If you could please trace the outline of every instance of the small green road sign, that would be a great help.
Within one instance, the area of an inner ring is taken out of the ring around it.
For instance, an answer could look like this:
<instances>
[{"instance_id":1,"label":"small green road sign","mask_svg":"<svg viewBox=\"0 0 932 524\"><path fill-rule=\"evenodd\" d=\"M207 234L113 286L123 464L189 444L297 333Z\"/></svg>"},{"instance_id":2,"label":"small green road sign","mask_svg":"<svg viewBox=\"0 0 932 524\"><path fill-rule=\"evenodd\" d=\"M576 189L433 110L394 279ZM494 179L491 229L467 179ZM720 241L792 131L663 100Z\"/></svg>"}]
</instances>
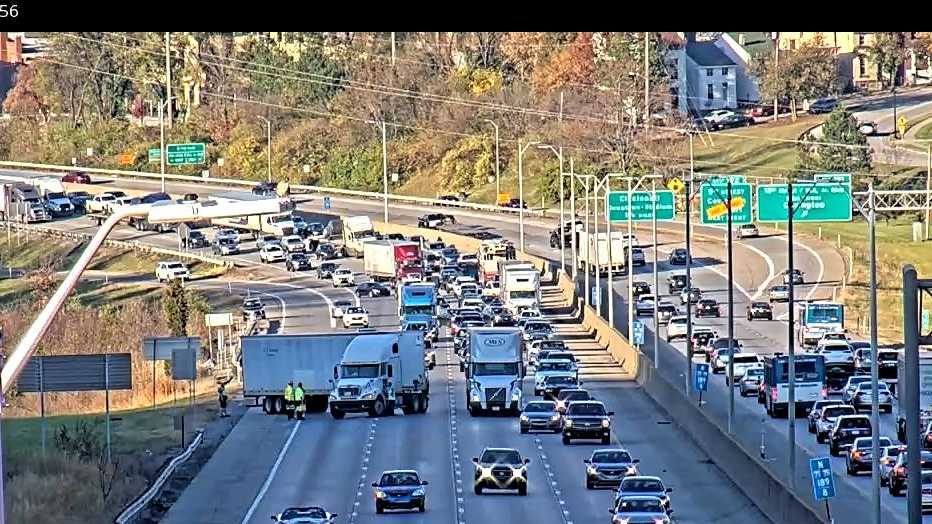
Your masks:
<instances>
[{"instance_id":1,"label":"small green road sign","mask_svg":"<svg viewBox=\"0 0 932 524\"><path fill-rule=\"evenodd\" d=\"M831 183L802 184L798 183L793 186L794 221L807 222L852 221L852 201L850 184ZM766 184L757 186L758 220L762 222L786 222L788 218L788 191L787 184Z\"/></svg>"},{"instance_id":2,"label":"small green road sign","mask_svg":"<svg viewBox=\"0 0 932 524\"><path fill-rule=\"evenodd\" d=\"M730 180L734 186L734 184L742 184L746 183L745 175L708 175L709 177L706 181L709 183L726 185L725 184Z\"/></svg>"},{"instance_id":3,"label":"small green road sign","mask_svg":"<svg viewBox=\"0 0 932 524\"><path fill-rule=\"evenodd\" d=\"M705 225L727 225L728 221L727 190L727 184L709 183L703 183L701 190L701 223ZM751 185L746 183L732 183L731 196L731 205L732 223L736 225L752 223L752 198Z\"/></svg>"},{"instance_id":4,"label":"small green road sign","mask_svg":"<svg viewBox=\"0 0 932 524\"><path fill-rule=\"evenodd\" d=\"M167 144L167 165L197 165L206 163L206 148L204 143L190 143L186 144Z\"/></svg>"},{"instance_id":5,"label":"small green road sign","mask_svg":"<svg viewBox=\"0 0 932 524\"><path fill-rule=\"evenodd\" d=\"M821 173L814 175L815 182L827 182L843 184L851 184L851 175L848 173Z\"/></svg>"},{"instance_id":6,"label":"small green road sign","mask_svg":"<svg viewBox=\"0 0 932 524\"><path fill-rule=\"evenodd\" d=\"M653 210L654 206L650 191L634 191L632 195L632 203L631 207L632 213L631 221L653 221ZM608 219L613 222L626 222L628 218L628 193L624 191L608 192L607 203ZM656 199L657 221L664 221L675 220L675 201L673 191L665 190L656 191Z\"/></svg>"},{"instance_id":7,"label":"small green road sign","mask_svg":"<svg viewBox=\"0 0 932 524\"><path fill-rule=\"evenodd\" d=\"M148 150L148 163L158 163L161 161L160 148L152 148Z\"/></svg>"}]
</instances>

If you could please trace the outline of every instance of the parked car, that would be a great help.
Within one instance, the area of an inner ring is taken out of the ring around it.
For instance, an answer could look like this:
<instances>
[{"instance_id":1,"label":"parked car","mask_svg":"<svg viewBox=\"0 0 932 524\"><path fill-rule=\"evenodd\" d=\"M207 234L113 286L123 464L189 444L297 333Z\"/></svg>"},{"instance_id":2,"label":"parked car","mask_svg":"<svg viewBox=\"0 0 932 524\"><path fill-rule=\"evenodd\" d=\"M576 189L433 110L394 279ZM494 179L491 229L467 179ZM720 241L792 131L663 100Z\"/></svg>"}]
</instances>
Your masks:
<instances>
[{"instance_id":1,"label":"parked car","mask_svg":"<svg viewBox=\"0 0 932 524\"><path fill-rule=\"evenodd\" d=\"M703 117L703 120L712 127L715 124L721 120L736 114L733 110L722 109L720 110L715 110L708 113Z\"/></svg>"},{"instance_id":2,"label":"parked car","mask_svg":"<svg viewBox=\"0 0 932 524\"><path fill-rule=\"evenodd\" d=\"M808 112L811 114L829 113L835 110L839 104L837 99L833 98L820 98L810 104Z\"/></svg>"},{"instance_id":3,"label":"parked car","mask_svg":"<svg viewBox=\"0 0 932 524\"><path fill-rule=\"evenodd\" d=\"M751 321L755 319L762 319L773 320L773 309L770 303L759 301L754 301L746 307L746 312L747 320Z\"/></svg>"}]
</instances>

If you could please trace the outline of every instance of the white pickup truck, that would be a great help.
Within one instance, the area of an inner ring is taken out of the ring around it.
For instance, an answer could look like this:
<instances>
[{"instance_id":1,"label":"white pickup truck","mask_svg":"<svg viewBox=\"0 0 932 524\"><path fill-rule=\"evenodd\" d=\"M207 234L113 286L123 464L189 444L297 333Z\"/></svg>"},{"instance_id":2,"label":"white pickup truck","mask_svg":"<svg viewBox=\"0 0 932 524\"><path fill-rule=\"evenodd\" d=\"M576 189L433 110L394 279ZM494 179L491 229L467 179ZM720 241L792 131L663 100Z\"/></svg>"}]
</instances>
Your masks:
<instances>
[{"instance_id":1,"label":"white pickup truck","mask_svg":"<svg viewBox=\"0 0 932 524\"><path fill-rule=\"evenodd\" d=\"M189 280L191 276L189 268L183 263L178 261L164 261L158 263L155 271L156 277L159 282L166 282L174 279Z\"/></svg>"}]
</instances>

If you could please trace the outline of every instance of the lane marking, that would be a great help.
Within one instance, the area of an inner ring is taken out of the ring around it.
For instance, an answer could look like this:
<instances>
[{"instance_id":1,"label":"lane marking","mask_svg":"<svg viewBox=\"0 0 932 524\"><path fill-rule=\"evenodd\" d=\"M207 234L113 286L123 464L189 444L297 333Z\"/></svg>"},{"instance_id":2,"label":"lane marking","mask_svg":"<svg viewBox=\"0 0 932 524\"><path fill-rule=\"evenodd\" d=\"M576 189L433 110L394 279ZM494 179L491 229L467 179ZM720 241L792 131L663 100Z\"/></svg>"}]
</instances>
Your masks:
<instances>
[{"instance_id":1,"label":"lane marking","mask_svg":"<svg viewBox=\"0 0 932 524\"><path fill-rule=\"evenodd\" d=\"M302 422L297 420L288 438L279 453L279 454L259 492L241 522L241 524L247 524L255 512L270 486Z\"/></svg>"},{"instance_id":2,"label":"lane marking","mask_svg":"<svg viewBox=\"0 0 932 524\"><path fill-rule=\"evenodd\" d=\"M758 248L749 244L741 242L736 242L735 244L742 246L753 251L765 260L768 267L768 275L758 287L755 293L752 297L749 297L752 301L758 299L767 288L770 282L775 276L775 266L771 257L767 254Z\"/></svg>"}]
</instances>

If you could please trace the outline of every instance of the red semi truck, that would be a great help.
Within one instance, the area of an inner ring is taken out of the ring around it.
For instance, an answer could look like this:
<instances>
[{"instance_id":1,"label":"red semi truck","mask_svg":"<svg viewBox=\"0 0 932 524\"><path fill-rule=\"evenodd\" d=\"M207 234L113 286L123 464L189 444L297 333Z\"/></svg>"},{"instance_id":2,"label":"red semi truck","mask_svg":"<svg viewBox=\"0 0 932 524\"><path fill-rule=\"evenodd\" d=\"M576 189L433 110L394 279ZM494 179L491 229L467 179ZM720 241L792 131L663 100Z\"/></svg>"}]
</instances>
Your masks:
<instances>
[{"instance_id":1,"label":"red semi truck","mask_svg":"<svg viewBox=\"0 0 932 524\"><path fill-rule=\"evenodd\" d=\"M421 281L423 277L423 266L420 246L417 242L389 240L368 241L363 245L364 271L377 281L399 281L404 283Z\"/></svg>"}]
</instances>

